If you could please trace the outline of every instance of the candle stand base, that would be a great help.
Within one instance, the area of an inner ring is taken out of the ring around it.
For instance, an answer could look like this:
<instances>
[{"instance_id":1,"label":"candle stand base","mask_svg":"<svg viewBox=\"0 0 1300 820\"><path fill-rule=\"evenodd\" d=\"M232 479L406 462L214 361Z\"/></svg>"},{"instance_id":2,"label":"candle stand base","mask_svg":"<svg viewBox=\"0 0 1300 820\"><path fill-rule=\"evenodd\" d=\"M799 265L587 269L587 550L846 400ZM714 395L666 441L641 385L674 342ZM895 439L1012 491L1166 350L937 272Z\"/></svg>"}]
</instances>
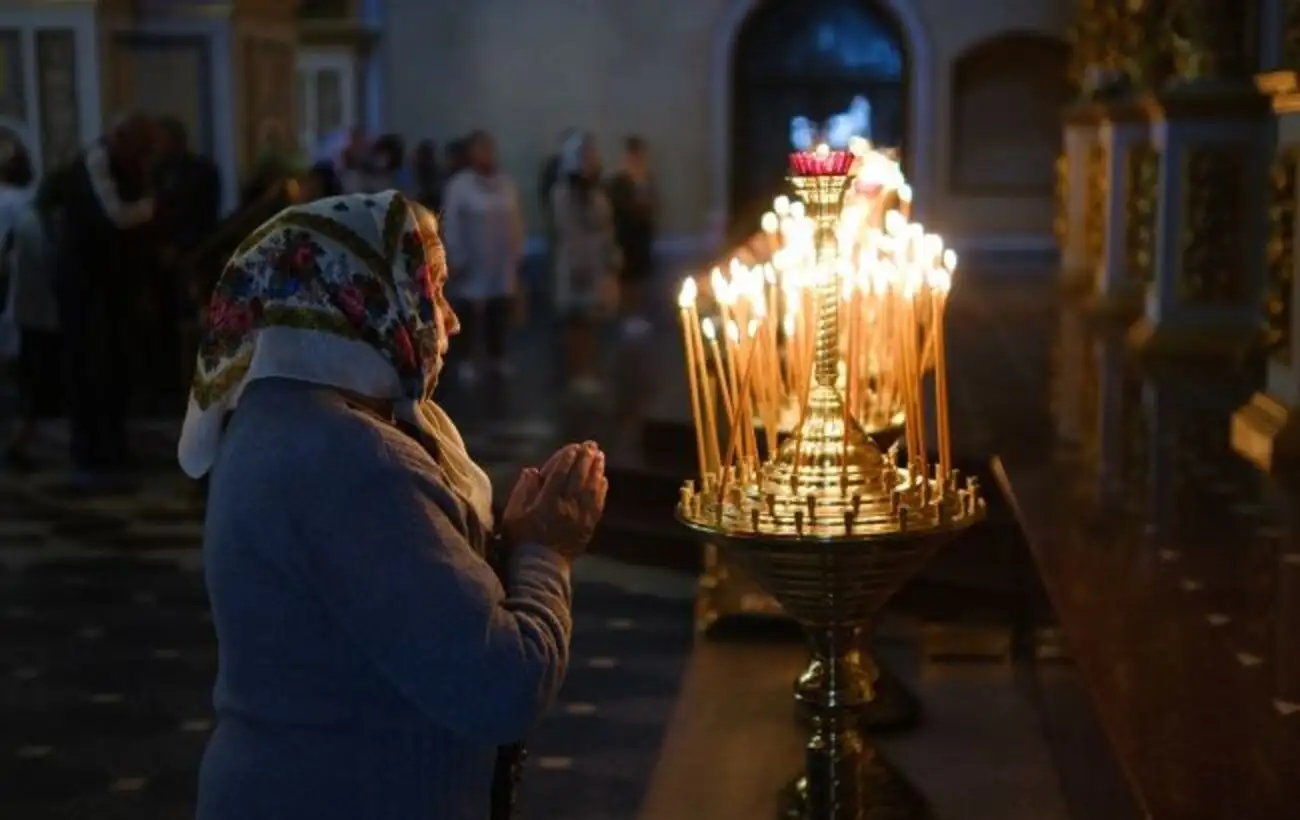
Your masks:
<instances>
[{"instance_id":1,"label":"candle stand base","mask_svg":"<svg viewBox=\"0 0 1300 820\"><path fill-rule=\"evenodd\" d=\"M842 815L846 817L858 817L862 820L932 820L933 815L925 798L907 778L892 765L877 754L868 762L861 764L858 775L870 799L860 815ZM779 820L822 820L817 816L810 814L807 778L802 776L785 787L780 798Z\"/></svg>"},{"instance_id":2,"label":"candle stand base","mask_svg":"<svg viewBox=\"0 0 1300 820\"><path fill-rule=\"evenodd\" d=\"M715 626L738 619L791 622L777 601L740 567L729 561L711 544L705 544L705 567L697 584L695 596L695 626L698 635L708 638ZM890 671L876 662L868 646L862 646L864 664L873 678L875 696L865 709L862 728L872 734L903 732L913 728L920 722L921 706L919 699Z\"/></svg>"},{"instance_id":3,"label":"candle stand base","mask_svg":"<svg viewBox=\"0 0 1300 820\"><path fill-rule=\"evenodd\" d=\"M938 547L983 517L983 507L975 507L970 514L957 518L945 516L914 532L886 531L818 538L719 530L700 523L679 511L683 521L705 537L723 546L726 554L749 572L804 629L810 648L810 662L795 683L795 701L808 719L804 784L793 793L803 795L801 813L794 815L802 820L890 820L923 816L923 801L906 799L915 793L902 778L891 777L870 745L864 729L865 718L877 697L872 664L862 649L869 640L872 625L882 607L902 583L914 576Z\"/></svg>"}]
</instances>

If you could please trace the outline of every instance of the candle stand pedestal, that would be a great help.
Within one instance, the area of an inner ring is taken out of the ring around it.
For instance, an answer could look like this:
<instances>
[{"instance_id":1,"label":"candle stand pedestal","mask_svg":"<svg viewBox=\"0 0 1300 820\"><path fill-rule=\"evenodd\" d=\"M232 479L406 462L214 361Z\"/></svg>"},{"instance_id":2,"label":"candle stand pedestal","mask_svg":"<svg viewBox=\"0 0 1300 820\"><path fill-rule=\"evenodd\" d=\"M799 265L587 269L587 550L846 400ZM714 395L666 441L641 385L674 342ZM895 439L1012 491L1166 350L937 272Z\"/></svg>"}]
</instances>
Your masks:
<instances>
[{"instance_id":1,"label":"candle stand pedestal","mask_svg":"<svg viewBox=\"0 0 1300 820\"><path fill-rule=\"evenodd\" d=\"M703 544L705 566L697 585L695 596L695 623L698 634L707 638L713 628L739 618L745 618L786 621L790 620L775 598L755 580L742 565L736 563L712 542ZM864 641L861 650L863 665L873 681L874 697L864 709L863 727L868 733L880 734L906 731L916 726L920 720L922 705L918 697L886 667L876 662L869 643Z\"/></svg>"}]
</instances>

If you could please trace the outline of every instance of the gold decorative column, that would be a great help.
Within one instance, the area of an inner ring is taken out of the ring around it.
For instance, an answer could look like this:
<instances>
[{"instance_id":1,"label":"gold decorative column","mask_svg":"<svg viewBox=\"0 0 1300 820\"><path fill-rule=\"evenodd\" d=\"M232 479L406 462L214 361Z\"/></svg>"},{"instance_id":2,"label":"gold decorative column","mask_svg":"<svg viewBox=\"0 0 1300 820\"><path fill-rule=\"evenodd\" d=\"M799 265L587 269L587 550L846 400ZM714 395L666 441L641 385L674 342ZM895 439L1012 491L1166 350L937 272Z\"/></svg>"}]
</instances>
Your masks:
<instances>
[{"instance_id":1,"label":"gold decorative column","mask_svg":"<svg viewBox=\"0 0 1300 820\"><path fill-rule=\"evenodd\" d=\"M1061 285L1069 292L1086 293L1093 288L1104 245L1106 188L1106 153L1100 142L1101 106L1082 102L1065 112L1063 128L1064 152L1058 160L1058 199L1060 203L1057 218L1061 255Z\"/></svg>"},{"instance_id":2,"label":"gold decorative column","mask_svg":"<svg viewBox=\"0 0 1300 820\"><path fill-rule=\"evenodd\" d=\"M1155 233L1157 224L1158 186L1160 156L1153 142L1148 138L1135 145L1126 158L1125 172L1126 202L1126 228L1124 246L1125 265L1128 279L1145 288L1154 278Z\"/></svg>"},{"instance_id":3,"label":"gold decorative column","mask_svg":"<svg viewBox=\"0 0 1300 820\"><path fill-rule=\"evenodd\" d=\"M1269 356L1289 365L1292 360L1292 317L1296 271L1297 172L1300 167L1300 144L1291 144L1280 147L1274 159L1270 174L1270 190L1268 236L1266 251L1265 333L1264 342Z\"/></svg>"},{"instance_id":4,"label":"gold decorative column","mask_svg":"<svg viewBox=\"0 0 1300 820\"><path fill-rule=\"evenodd\" d=\"M1256 78L1260 89L1271 96L1276 122L1276 147L1270 171L1262 301L1263 342L1268 350L1266 387L1235 413L1230 426L1233 449L1265 470L1295 462L1300 454L1300 424L1295 420L1300 403L1300 331L1297 327L1296 294L1299 283L1296 252L1298 197L1300 170L1300 83L1294 71L1276 71ZM1295 43L1297 15L1292 16L1290 43ZM1298 58L1293 46L1289 53L1292 59Z\"/></svg>"},{"instance_id":5,"label":"gold decorative column","mask_svg":"<svg viewBox=\"0 0 1300 820\"><path fill-rule=\"evenodd\" d=\"M1103 199L1106 212L1095 284L1089 299L1089 307L1095 313L1131 319L1140 312L1154 249L1155 194L1159 167L1159 155L1151 136L1151 127L1144 110L1133 97L1107 103L1100 134L1105 160L1106 190Z\"/></svg>"},{"instance_id":6,"label":"gold decorative column","mask_svg":"<svg viewBox=\"0 0 1300 820\"><path fill-rule=\"evenodd\" d=\"M1171 80L1143 103L1153 124L1152 135L1163 160L1159 174L1154 275L1142 317L1130 332L1130 342L1145 353L1204 355L1220 353L1237 354L1258 341L1262 298L1266 183L1271 139L1266 102L1246 76L1245 19L1238 5L1208 0L1168 0L1167 36L1170 47Z\"/></svg>"}]
</instances>

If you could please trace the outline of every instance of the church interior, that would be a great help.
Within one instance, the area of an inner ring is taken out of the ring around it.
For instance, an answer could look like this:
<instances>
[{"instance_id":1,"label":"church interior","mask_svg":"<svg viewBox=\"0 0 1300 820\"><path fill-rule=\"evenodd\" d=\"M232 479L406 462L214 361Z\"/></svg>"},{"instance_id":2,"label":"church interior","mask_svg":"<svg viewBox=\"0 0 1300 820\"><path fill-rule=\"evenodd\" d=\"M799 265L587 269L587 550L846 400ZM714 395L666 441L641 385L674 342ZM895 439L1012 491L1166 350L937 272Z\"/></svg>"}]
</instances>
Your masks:
<instances>
[{"instance_id":1,"label":"church interior","mask_svg":"<svg viewBox=\"0 0 1300 820\"><path fill-rule=\"evenodd\" d=\"M175 117L221 174L223 242L253 229L240 188L269 145L312 163L321 143L341 131L439 143L485 128L520 192L527 308L509 332L513 374L471 383L444 376L435 393L499 495L561 443L594 439L607 454L608 500L588 555L573 566L573 652L558 700L529 736L514 816L526 820L1275 820L1299 817L1300 662L1300 535L1294 471L1300 457L1300 338L1296 241L1300 162L1300 3L1295 0L653 0L453 3L421 0L0 0L0 128L41 173L73 161L128 111ZM193 818L219 659L203 569L205 495L175 465L183 398L171 412L136 412L129 429L138 458L132 492L90 497L64 487L69 432L56 420L44 432L41 470L0 474L0 818ZM601 338L609 401L575 402L558 385L562 318L549 300L547 201L532 185L566 128L591 132L611 167L628 134L648 143L658 204L648 335ZM888 393L883 364L854 360L857 294L815 274L833 253L817 161L880 150L900 175L867 237L885 243L894 213L943 239L923 287L935 318L912 318L928 345L899 355L909 382L898 416L872 428L848 406ZM726 364L700 330L771 341L773 384L793 359L785 280L799 221L808 221L806 386L743 433L751 357ZM844 403L823 413L822 463L799 459L813 387ZM880 490L881 521L854 530L869 485ZM742 270L768 306L734 313ZM0 430L17 406L0 374ZM786 467L787 508L765 481ZM722 424L700 420L716 400ZM849 371L875 374L855 388Z\"/></svg>"}]
</instances>

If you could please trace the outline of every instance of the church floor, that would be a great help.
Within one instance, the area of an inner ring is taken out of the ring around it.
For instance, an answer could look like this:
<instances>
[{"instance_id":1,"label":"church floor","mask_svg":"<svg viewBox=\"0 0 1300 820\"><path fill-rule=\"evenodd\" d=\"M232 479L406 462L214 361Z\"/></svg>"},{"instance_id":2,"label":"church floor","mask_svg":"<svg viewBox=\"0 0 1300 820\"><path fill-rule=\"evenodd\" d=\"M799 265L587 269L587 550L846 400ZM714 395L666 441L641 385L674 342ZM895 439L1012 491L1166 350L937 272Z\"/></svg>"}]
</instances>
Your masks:
<instances>
[{"instance_id":1,"label":"church floor","mask_svg":"<svg viewBox=\"0 0 1300 820\"><path fill-rule=\"evenodd\" d=\"M156 430L140 432L148 464L136 493L91 502L60 493L58 473L0 479L0 633L6 650L0 657L0 817L24 820L191 817L198 762L212 722L210 690L215 670L215 646L200 569L200 506L171 465L172 437ZM523 800L524 820L690 820L680 802L684 789L726 784L765 802L797 763L798 737L788 701L789 680L802 652L791 643L744 647L693 643L690 600L693 579L592 558L580 565L575 600L574 660L558 706L534 735ZM1037 719L1015 686L1010 665L940 668L917 661L915 630L903 624L894 628L884 657L923 701L927 717L919 729L888 743L888 752L928 792L940 817L1051 820L1061 815L1049 757L1037 735ZM980 289L953 307L954 334L966 360L982 364L954 385L954 401L970 409L958 439L974 452L1032 446L1036 431L1017 416L1017 392L1026 383L1042 385L1052 316L1041 311L1043 287L1011 281ZM447 391L446 405L463 424L471 447L497 479L509 480L521 463L539 461L559 438L590 435L617 447L620 428L605 409L588 413L563 406L548 383L550 348L535 327L518 339L518 381L498 390ZM693 745L690 739L730 686L763 693L745 701L753 711L730 706L718 726L735 732L724 748ZM991 733L999 733L998 754L968 768ZM784 773L773 782L751 780L761 763ZM741 804L709 818L747 817ZM645 363L645 367L677 367L671 355ZM1028 329L1041 343L1016 347ZM643 370L638 379L659 384L652 370ZM739 674L746 663L763 674Z\"/></svg>"}]
</instances>

